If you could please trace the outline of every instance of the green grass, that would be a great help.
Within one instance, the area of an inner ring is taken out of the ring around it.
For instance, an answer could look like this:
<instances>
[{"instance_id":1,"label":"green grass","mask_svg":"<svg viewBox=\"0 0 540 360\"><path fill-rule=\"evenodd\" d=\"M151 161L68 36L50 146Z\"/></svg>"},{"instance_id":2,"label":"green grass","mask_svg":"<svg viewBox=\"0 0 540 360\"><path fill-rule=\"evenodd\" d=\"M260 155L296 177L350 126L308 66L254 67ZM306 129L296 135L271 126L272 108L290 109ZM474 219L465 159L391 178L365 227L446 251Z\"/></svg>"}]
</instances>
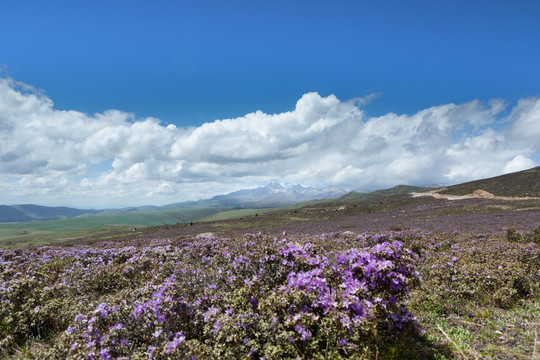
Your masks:
<instances>
[{"instance_id":1,"label":"green grass","mask_svg":"<svg viewBox=\"0 0 540 360\"><path fill-rule=\"evenodd\" d=\"M200 208L198 209L173 209L127 212L123 214L84 216L69 219L5 224L0 225L0 247L15 247L32 245L37 246L105 233L118 230L157 225L170 225L180 223L187 223L212 214L226 210L228 208Z\"/></svg>"},{"instance_id":2,"label":"green grass","mask_svg":"<svg viewBox=\"0 0 540 360\"><path fill-rule=\"evenodd\" d=\"M309 208L310 206L325 205L329 204L336 201L336 199L327 199L325 200L316 200L304 202L297 204L282 207L261 209L240 209L230 210L214 214L197 220L199 222L208 222L230 220L238 219L249 216L252 216L270 213L286 212L291 211L298 209L305 208Z\"/></svg>"},{"instance_id":3,"label":"green grass","mask_svg":"<svg viewBox=\"0 0 540 360\"><path fill-rule=\"evenodd\" d=\"M236 210L231 210L212 215L201 219L198 221L205 222L218 221L234 219L240 218L248 216L253 216L257 214L262 214L275 209L240 209Z\"/></svg>"},{"instance_id":4,"label":"green grass","mask_svg":"<svg viewBox=\"0 0 540 360\"><path fill-rule=\"evenodd\" d=\"M536 356L540 350L537 344L540 328L539 318L540 314L540 299L521 300L509 309L502 309L492 306L485 307L478 304L472 304L468 311L441 313L428 310L417 310L416 313L422 326L426 330L426 337L432 343L446 344L457 358L480 359L496 359L501 358L524 359L532 359L537 357L531 357L531 353L536 346Z\"/></svg>"},{"instance_id":5,"label":"green grass","mask_svg":"<svg viewBox=\"0 0 540 360\"><path fill-rule=\"evenodd\" d=\"M137 235L137 232L132 231L132 227L120 226L115 226L114 225L75 231L71 231L55 232L31 229L25 230L28 234L23 234L20 232L13 232L8 229L0 229L0 248L10 248L32 246L38 246L49 245L70 240L100 236L101 239L105 240L108 233L114 232L116 233L120 231L129 232L133 235Z\"/></svg>"}]
</instances>

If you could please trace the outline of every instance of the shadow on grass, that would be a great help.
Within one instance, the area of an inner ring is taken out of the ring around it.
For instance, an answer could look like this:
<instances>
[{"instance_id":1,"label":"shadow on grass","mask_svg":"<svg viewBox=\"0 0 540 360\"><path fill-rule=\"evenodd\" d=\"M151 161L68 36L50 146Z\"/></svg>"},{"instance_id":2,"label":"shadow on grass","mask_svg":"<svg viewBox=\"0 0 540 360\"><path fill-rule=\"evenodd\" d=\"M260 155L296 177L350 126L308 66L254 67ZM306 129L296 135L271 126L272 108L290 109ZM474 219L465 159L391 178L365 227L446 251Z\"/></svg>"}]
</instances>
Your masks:
<instances>
[{"instance_id":1,"label":"shadow on grass","mask_svg":"<svg viewBox=\"0 0 540 360\"><path fill-rule=\"evenodd\" d=\"M446 344L429 340L427 334L418 332L406 335L398 339L393 342L384 344L380 352L371 357L377 359L449 359L455 356L451 348Z\"/></svg>"}]
</instances>

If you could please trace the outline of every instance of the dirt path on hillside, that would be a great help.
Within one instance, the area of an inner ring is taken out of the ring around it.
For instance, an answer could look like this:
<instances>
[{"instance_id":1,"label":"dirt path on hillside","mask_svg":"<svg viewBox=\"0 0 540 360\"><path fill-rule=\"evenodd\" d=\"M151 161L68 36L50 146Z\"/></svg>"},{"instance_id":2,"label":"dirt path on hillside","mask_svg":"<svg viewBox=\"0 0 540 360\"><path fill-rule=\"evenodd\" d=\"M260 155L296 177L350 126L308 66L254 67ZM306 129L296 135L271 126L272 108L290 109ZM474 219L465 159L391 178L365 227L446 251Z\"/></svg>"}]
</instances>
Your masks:
<instances>
[{"instance_id":1,"label":"dirt path on hillside","mask_svg":"<svg viewBox=\"0 0 540 360\"><path fill-rule=\"evenodd\" d=\"M430 196L438 199L457 200L475 198L505 200L513 201L518 200L540 200L540 197L515 197L497 196L493 194L483 190L479 189L475 191L471 194L462 195L440 194L440 192L445 190L448 188L442 188L438 189L422 192L415 192L411 193L411 197L417 197Z\"/></svg>"}]
</instances>

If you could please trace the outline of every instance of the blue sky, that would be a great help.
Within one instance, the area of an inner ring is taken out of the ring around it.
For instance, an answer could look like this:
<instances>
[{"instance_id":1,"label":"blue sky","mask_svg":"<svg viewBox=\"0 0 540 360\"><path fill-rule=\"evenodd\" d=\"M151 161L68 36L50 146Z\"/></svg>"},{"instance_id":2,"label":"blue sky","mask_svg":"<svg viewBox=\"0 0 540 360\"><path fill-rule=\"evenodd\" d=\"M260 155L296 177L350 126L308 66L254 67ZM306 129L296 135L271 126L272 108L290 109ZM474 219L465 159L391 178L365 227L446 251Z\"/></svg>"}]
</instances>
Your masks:
<instances>
[{"instance_id":1,"label":"blue sky","mask_svg":"<svg viewBox=\"0 0 540 360\"><path fill-rule=\"evenodd\" d=\"M317 185L333 185L351 188L375 188L409 181L451 183L539 164L539 148L518 125L527 124L535 129L538 122L535 101L525 106L523 102L540 97L540 1L525 1L132 1L2 1L0 19L0 78L5 79L5 99L16 93L28 100L33 96L49 109L47 114L36 110L30 114L5 102L14 115L5 121L28 124L29 118L43 119L36 125L45 139L34 144L23 142L32 132L25 126L0 142L0 165L4 174L0 181L0 204L34 200L49 204L88 202L114 183L116 198L106 195L96 205L166 203L170 197L193 198L282 179ZM418 160L434 164L457 152L489 138L495 148L484 147L488 160L466 167L453 157L454 165L442 168L415 165L405 166L426 154L412 142L427 125L420 120L398 147L390 146L390 130L385 133L367 133L370 124L381 123L399 128L424 110L451 104L468 109L464 120L438 119L430 127L438 129L437 142L445 146L439 158ZM73 141L68 133L46 131L76 120L58 120L64 110L77 114L87 139L109 125L111 139L99 149L64 148ZM311 126L290 128L306 136L279 140L268 123L289 113L304 119L299 104L319 113L310 118ZM376 177L375 158L355 145L355 140L378 145L391 152L377 163L389 170L405 150L413 154L382 179ZM324 138L333 130L336 140L356 123L357 138L349 139L351 146L323 153L328 144L313 149L317 127ZM194 132L223 141L223 156L211 151L196 161L185 154L202 154L196 150ZM230 150L237 141L247 141L235 134L253 135L272 140L252 156L244 156L252 148ZM307 153L338 163L340 167L319 171L298 165L314 160ZM39 157L31 152L53 154L72 151L87 155L62 162ZM130 171L147 188L138 195L122 184ZM157 149L148 139L158 140L169 124L175 127L167 148ZM122 138L126 144L147 143L146 154L133 155L119 144ZM135 130L152 121L158 122L146 129L147 139ZM63 182L63 191L46 184ZM418 177L405 176L412 168L417 170ZM263 115L244 120L259 109ZM80 190L82 180L93 192ZM354 182L355 174L369 180ZM328 99L334 95L339 102L332 105ZM252 173L241 164L255 165ZM500 156L492 159L490 153L496 150ZM4 125L4 136L13 126ZM90 123L95 126L94 132L87 132ZM34 192L40 182L44 191ZM517 143L525 136L522 149ZM347 107L358 98L353 109ZM258 166L275 171L264 172Z\"/></svg>"},{"instance_id":2,"label":"blue sky","mask_svg":"<svg viewBox=\"0 0 540 360\"><path fill-rule=\"evenodd\" d=\"M505 98L510 100L538 94L540 53L539 3L535 1L452 1L446 2L420 1L295 1L28 1L3 2L0 17L0 58L7 75L45 90L59 109L74 109L91 113L113 108L136 113L139 117L154 116L170 123L196 125L206 121L239 116L259 109L273 113L292 109L297 99L306 92L317 91L323 95L334 94L340 98L347 99L375 92L383 95L370 106L374 115L389 111L411 113L430 106L451 102L458 103L475 99Z\"/></svg>"}]
</instances>

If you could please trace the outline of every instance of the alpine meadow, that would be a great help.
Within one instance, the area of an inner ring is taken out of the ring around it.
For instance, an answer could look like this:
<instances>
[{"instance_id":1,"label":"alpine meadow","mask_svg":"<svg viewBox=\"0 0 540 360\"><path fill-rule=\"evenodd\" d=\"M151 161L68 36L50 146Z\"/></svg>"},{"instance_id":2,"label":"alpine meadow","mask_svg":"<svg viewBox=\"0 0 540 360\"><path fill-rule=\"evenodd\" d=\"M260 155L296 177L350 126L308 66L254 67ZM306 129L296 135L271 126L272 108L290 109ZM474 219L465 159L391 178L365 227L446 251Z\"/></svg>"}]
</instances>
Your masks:
<instances>
[{"instance_id":1,"label":"alpine meadow","mask_svg":"<svg viewBox=\"0 0 540 360\"><path fill-rule=\"evenodd\" d=\"M271 360L540 359L540 1L443 1L263 0L198 1L140 0L50 1L20 0L0 4L0 359L103 360L222 359Z\"/></svg>"}]
</instances>

